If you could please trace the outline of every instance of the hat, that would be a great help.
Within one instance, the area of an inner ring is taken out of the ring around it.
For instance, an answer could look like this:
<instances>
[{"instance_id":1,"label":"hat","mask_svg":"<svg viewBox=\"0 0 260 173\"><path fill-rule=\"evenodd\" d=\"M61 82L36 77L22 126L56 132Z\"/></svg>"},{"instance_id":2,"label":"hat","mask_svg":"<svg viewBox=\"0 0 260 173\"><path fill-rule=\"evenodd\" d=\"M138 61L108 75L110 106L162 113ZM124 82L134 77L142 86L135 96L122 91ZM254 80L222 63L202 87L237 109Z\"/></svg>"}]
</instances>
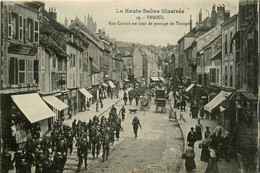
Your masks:
<instances>
[{"instance_id":1,"label":"hat","mask_svg":"<svg viewBox=\"0 0 260 173\"><path fill-rule=\"evenodd\" d=\"M194 127L191 127L191 129L194 129Z\"/></svg>"},{"instance_id":2,"label":"hat","mask_svg":"<svg viewBox=\"0 0 260 173\"><path fill-rule=\"evenodd\" d=\"M206 129L209 129L208 125L207 127L206 125Z\"/></svg>"}]
</instances>

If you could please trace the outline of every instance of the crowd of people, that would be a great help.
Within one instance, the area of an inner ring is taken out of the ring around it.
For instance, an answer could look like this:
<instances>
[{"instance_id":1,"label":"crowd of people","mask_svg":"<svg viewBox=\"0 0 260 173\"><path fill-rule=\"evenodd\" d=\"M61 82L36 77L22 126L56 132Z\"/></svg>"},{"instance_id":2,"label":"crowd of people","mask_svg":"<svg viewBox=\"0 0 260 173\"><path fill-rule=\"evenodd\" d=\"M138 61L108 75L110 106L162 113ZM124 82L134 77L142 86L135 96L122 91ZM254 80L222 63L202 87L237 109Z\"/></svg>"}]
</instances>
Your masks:
<instances>
[{"instance_id":1,"label":"crowd of people","mask_svg":"<svg viewBox=\"0 0 260 173\"><path fill-rule=\"evenodd\" d=\"M185 166L187 171L191 171L194 169L196 169L196 165L194 160L195 158L194 145L195 143L200 141L199 146L201 150L201 154L200 161L208 163L207 170L206 168L206 173L217 173L219 172L217 164L217 162L220 158L224 158L227 162L229 162L228 153L229 139L229 135L228 134L220 124L219 123L215 130L211 131L209 127L207 126L203 136L202 131L203 133L203 127L198 118L198 122L195 127L195 131L194 132L194 127L191 127L191 129L187 137L187 144L186 151L184 154L183 159L185 159Z\"/></svg>"},{"instance_id":2,"label":"crowd of people","mask_svg":"<svg viewBox=\"0 0 260 173\"><path fill-rule=\"evenodd\" d=\"M67 159L68 154L73 154L73 146L75 145L77 149L78 164L77 165L78 169L80 169L84 163L85 168L87 168L88 155L91 154L94 160L98 158L101 150L103 151L102 158L103 162L108 159L110 148L113 144L115 140L119 140L121 130L123 130L121 123L121 117L117 114L117 110L115 106L112 106L108 118L104 116L100 117L95 116L87 122L84 122L79 120L72 123L72 127L55 122L50 137L44 136L42 140L37 140L33 139L26 142L25 146L22 152L18 151L14 154L14 158L12 160L10 154L5 151L3 155L3 172L6 173L15 167L16 173L27 173L31 172L31 168L34 164L36 173L52 173L63 172ZM119 111L124 111L123 108Z\"/></svg>"}]
</instances>

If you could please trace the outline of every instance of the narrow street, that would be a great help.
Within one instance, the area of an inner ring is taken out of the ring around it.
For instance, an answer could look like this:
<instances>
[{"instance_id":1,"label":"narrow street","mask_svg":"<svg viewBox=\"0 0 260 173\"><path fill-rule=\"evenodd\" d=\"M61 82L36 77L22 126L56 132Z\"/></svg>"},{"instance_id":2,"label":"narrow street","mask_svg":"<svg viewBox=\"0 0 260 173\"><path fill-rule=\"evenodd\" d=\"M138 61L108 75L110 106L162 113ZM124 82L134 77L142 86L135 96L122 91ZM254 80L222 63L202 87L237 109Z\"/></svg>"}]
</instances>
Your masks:
<instances>
[{"instance_id":1,"label":"narrow street","mask_svg":"<svg viewBox=\"0 0 260 173\"><path fill-rule=\"evenodd\" d=\"M116 172L120 173L129 172L177 172L181 164L181 156L183 149L183 140L181 132L176 122L169 122L168 116L169 114L169 105L167 105L167 113L155 113L155 106L153 101L149 111L139 111L139 106L136 114L131 114L130 115L128 108L137 108L134 106L126 105L127 112L126 115L126 120L122 124L124 131L121 132L119 141L116 141L110 150L110 154L108 160L105 162L101 162L102 152L97 160L93 160L91 155L89 153L89 165L86 171L83 165L80 172ZM73 155L68 155L68 159L65 168L64 172L75 172L77 169L77 160L76 147L74 147ZM138 129L138 138L135 140L132 125L132 120L135 115L139 118L143 129ZM123 106L123 102L121 100L116 106L118 110Z\"/></svg>"}]
</instances>

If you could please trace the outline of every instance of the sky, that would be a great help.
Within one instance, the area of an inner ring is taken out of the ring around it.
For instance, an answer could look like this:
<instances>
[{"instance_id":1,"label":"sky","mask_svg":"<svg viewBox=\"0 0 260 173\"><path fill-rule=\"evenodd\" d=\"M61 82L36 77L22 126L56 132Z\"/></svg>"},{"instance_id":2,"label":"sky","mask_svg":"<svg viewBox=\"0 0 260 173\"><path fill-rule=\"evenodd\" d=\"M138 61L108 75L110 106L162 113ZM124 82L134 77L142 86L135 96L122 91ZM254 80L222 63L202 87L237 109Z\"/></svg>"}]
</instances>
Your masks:
<instances>
[{"instance_id":1,"label":"sky","mask_svg":"<svg viewBox=\"0 0 260 173\"><path fill-rule=\"evenodd\" d=\"M69 22L77 17L83 21L84 21L84 16L90 15L97 24L97 31L100 29L105 28L106 35L117 40L122 41L138 43L150 45L152 44L158 46L160 45L165 46L168 44L176 44L177 42L184 34L189 32L190 26L185 23L190 23L190 14L192 17L192 26L194 27L196 22L198 21L198 15L201 7L202 11L202 18L204 18L211 14L212 6L213 5L225 4L225 9L230 10L231 16L238 13L238 0L152 0L115 0L91 0L79 1L45 0L45 7L48 11L49 8L56 8L57 16L57 20L61 23L63 23L66 16ZM161 9L174 10L180 10L184 13L168 13L170 14L161 13ZM142 11L139 13L125 13L125 9ZM153 12L159 10L159 13L144 13L143 8L147 11L153 10ZM120 9L124 12L119 13ZM150 16L155 19L149 19Z\"/></svg>"}]
</instances>

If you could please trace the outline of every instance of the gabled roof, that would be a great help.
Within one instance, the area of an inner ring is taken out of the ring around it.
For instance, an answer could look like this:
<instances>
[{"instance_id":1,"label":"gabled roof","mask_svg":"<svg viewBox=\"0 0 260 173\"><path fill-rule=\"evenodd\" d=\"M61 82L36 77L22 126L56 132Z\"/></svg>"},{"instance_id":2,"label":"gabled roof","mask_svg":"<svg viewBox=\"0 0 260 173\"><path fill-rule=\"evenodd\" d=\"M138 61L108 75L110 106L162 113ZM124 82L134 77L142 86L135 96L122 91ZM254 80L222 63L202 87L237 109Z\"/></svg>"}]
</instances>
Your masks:
<instances>
[{"instance_id":1,"label":"gabled roof","mask_svg":"<svg viewBox=\"0 0 260 173\"><path fill-rule=\"evenodd\" d=\"M85 25L77 16L69 26L68 28L69 30L76 29L83 33L84 35L100 48L103 49L104 49L104 48L103 44L100 38Z\"/></svg>"},{"instance_id":2,"label":"gabled roof","mask_svg":"<svg viewBox=\"0 0 260 173\"><path fill-rule=\"evenodd\" d=\"M119 53L121 56L133 56L134 51L134 47L118 47Z\"/></svg>"},{"instance_id":3,"label":"gabled roof","mask_svg":"<svg viewBox=\"0 0 260 173\"><path fill-rule=\"evenodd\" d=\"M46 10L42 10L44 11L42 12L44 17L48 20L48 21L56 30L61 31L69 32L69 30L64 26L58 22L52 17L51 16Z\"/></svg>"}]
</instances>

